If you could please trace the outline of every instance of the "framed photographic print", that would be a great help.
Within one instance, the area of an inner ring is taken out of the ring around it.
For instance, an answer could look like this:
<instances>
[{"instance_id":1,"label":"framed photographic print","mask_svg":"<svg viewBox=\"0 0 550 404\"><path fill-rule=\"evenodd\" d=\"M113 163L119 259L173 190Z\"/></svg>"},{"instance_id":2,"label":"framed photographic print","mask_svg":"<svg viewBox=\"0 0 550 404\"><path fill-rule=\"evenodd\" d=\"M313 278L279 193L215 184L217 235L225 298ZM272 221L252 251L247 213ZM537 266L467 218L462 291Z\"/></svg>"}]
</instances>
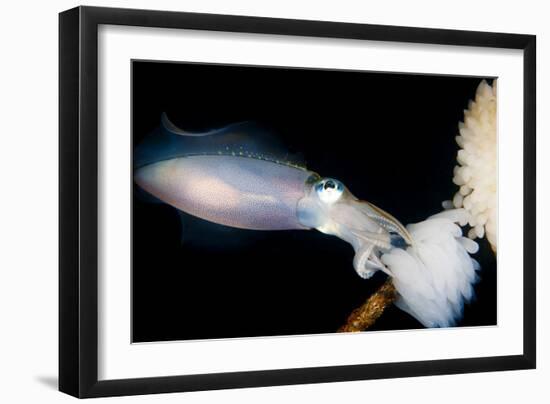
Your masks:
<instances>
[{"instance_id":1,"label":"framed photographic print","mask_svg":"<svg viewBox=\"0 0 550 404\"><path fill-rule=\"evenodd\" d=\"M157 11L80 7L60 13L60 390L79 398L535 368L535 36L525 35Z\"/></svg>"}]
</instances>

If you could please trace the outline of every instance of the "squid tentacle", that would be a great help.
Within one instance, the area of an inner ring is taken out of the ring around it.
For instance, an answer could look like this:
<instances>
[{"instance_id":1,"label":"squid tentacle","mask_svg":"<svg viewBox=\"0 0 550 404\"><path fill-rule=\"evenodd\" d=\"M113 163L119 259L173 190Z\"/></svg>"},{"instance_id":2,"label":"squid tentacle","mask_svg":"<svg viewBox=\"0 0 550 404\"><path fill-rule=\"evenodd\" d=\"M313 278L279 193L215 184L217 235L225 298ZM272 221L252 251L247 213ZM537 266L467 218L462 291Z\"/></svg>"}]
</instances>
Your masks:
<instances>
[{"instance_id":1,"label":"squid tentacle","mask_svg":"<svg viewBox=\"0 0 550 404\"><path fill-rule=\"evenodd\" d=\"M391 249L391 244L386 241L387 237L383 237L384 228L379 228L376 233L371 233L363 234L356 232L351 232L359 238L364 241L356 251L353 262L354 268L359 276L365 279L372 277L376 271L381 270L391 276L391 271L382 262L374 249L377 248L383 250L387 250Z\"/></svg>"}]
</instances>

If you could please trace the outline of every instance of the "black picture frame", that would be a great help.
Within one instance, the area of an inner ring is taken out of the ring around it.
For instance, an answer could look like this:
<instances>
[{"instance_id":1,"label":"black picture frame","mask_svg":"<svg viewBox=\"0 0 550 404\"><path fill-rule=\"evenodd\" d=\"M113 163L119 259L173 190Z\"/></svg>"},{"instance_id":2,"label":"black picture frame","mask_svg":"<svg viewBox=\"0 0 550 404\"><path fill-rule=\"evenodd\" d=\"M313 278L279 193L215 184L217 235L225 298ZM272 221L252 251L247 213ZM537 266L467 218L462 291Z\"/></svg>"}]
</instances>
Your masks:
<instances>
[{"instance_id":1,"label":"black picture frame","mask_svg":"<svg viewBox=\"0 0 550 404\"><path fill-rule=\"evenodd\" d=\"M403 27L286 19L92 7L77 7L59 14L59 179L60 183L59 198L59 391L81 398L299 384L494 371L535 368L536 364L536 141L535 133L536 106L536 36L528 35ZM98 28L100 24L284 35L447 45L518 49L523 51L524 69L524 147L523 166L524 170L523 355L489 357L271 370L98 381L98 83Z\"/></svg>"}]
</instances>

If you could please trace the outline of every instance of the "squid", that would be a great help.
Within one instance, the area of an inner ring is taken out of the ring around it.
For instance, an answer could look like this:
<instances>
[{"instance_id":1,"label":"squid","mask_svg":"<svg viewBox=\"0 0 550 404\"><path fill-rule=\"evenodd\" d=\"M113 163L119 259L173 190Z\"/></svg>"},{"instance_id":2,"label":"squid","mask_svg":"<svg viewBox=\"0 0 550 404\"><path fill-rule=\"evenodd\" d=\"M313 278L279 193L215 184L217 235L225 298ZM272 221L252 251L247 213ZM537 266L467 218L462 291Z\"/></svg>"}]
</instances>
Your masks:
<instances>
[{"instance_id":1,"label":"squid","mask_svg":"<svg viewBox=\"0 0 550 404\"><path fill-rule=\"evenodd\" d=\"M391 276L391 270L381 261L381 256L394 248L406 248L413 245L413 240L407 229L395 218L372 203L358 199L340 180L321 176L305 167L301 158L288 152L272 133L251 122L235 123L219 129L202 132L193 132L182 130L170 121L166 114L162 114L161 125L134 150L134 181L147 193L179 210L208 221L235 228L270 231L283 230L316 230L328 235L336 236L350 244L354 250L353 267L360 277L367 279L380 270Z\"/></svg>"}]
</instances>

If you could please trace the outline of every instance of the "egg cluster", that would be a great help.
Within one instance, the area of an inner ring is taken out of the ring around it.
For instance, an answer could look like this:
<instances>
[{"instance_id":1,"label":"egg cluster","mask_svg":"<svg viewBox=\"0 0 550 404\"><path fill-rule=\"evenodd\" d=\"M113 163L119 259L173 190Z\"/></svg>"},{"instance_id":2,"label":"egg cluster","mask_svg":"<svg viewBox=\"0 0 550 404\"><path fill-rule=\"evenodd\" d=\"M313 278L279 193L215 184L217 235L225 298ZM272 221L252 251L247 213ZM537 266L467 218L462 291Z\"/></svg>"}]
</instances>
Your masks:
<instances>
[{"instance_id":1,"label":"egg cluster","mask_svg":"<svg viewBox=\"0 0 550 404\"><path fill-rule=\"evenodd\" d=\"M477 272L480 268L476 260L470 256L478 251L479 245L474 241L462 236L462 230L457 224L465 223L471 215L464 209L449 209L430 217L424 221L406 226L416 246L405 249L395 248L380 257L392 275L392 281L397 293L396 306L411 315L428 328L454 326L462 319L464 306L474 297L474 285L479 279Z\"/></svg>"},{"instance_id":2,"label":"egg cluster","mask_svg":"<svg viewBox=\"0 0 550 404\"><path fill-rule=\"evenodd\" d=\"M484 79L477 88L475 100L470 101L468 108L464 113L464 122L459 122L459 135L455 138L460 148L457 155L458 164L454 170L453 182L460 187L452 201L453 207L466 209L470 213L469 224L472 228L467 235L471 238L481 238L485 235L495 251L497 246L497 173L496 121L497 95L496 80L491 87Z\"/></svg>"}]
</instances>

